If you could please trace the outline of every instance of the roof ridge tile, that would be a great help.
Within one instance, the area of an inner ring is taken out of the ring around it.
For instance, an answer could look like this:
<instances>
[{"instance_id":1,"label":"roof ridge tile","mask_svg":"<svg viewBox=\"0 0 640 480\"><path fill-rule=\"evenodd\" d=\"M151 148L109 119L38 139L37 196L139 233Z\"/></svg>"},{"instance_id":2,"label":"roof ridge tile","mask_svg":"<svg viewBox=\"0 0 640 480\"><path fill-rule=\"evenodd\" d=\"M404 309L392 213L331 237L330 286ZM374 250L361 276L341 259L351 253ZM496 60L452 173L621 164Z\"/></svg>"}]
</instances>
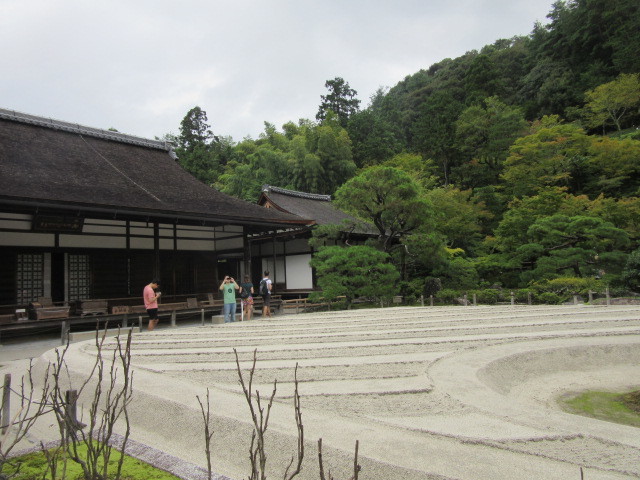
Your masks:
<instances>
[{"instance_id":1,"label":"roof ridge tile","mask_svg":"<svg viewBox=\"0 0 640 480\"><path fill-rule=\"evenodd\" d=\"M262 191L267 194L271 192L296 197L309 199L323 201L331 201L331 195L309 193L286 189L265 184L262 188Z\"/></svg>"},{"instance_id":2,"label":"roof ridge tile","mask_svg":"<svg viewBox=\"0 0 640 480\"><path fill-rule=\"evenodd\" d=\"M55 119L33 115L8 109L0 108L0 119L9 120L68 132L81 134L103 139L141 146L158 149L171 152L173 148L170 143L158 140L153 140L113 131L100 129Z\"/></svg>"}]
</instances>

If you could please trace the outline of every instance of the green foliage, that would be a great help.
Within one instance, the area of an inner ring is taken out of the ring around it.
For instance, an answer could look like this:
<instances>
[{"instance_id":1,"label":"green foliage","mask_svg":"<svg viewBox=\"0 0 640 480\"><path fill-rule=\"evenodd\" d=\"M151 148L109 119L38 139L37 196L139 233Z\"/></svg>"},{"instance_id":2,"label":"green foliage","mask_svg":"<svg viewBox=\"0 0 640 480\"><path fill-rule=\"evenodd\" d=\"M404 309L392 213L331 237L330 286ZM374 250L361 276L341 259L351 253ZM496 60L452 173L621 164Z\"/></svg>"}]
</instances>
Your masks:
<instances>
[{"instance_id":1,"label":"green foliage","mask_svg":"<svg viewBox=\"0 0 640 480\"><path fill-rule=\"evenodd\" d=\"M585 95L587 102L585 106L585 116L589 127L605 127L613 123L617 130L621 131L625 121L630 118L637 118L640 105L640 74L621 74L613 81L599 85L595 89L587 91Z\"/></svg>"},{"instance_id":2,"label":"green foliage","mask_svg":"<svg viewBox=\"0 0 640 480\"><path fill-rule=\"evenodd\" d=\"M181 147L187 150L190 150L198 146L206 145L214 137L210 127L207 123L207 114L200 107L196 106L187 113L181 122L179 139Z\"/></svg>"},{"instance_id":3,"label":"green foliage","mask_svg":"<svg viewBox=\"0 0 640 480\"><path fill-rule=\"evenodd\" d=\"M436 295L442 288L442 283L440 279L436 277L425 277L423 283L423 291L422 293L426 296Z\"/></svg>"},{"instance_id":4,"label":"green foliage","mask_svg":"<svg viewBox=\"0 0 640 480\"><path fill-rule=\"evenodd\" d=\"M472 187L497 183L503 164L509 153L509 148L515 140L526 132L527 124L520 108L508 106L496 97L488 97L483 100L483 105L473 105L464 110L458 117L455 123L456 146L464 157L464 163L458 167L454 169L454 177L459 177L462 184Z\"/></svg>"},{"instance_id":5,"label":"green foliage","mask_svg":"<svg viewBox=\"0 0 640 480\"><path fill-rule=\"evenodd\" d=\"M614 285L629 252L638 248L640 237L640 131L631 127L640 121L640 54L640 4L635 0L555 1L547 25L536 24L529 35L502 39L453 59L447 58L413 74L388 89L378 89L364 110L360 110L356 92L340 77L327 81L316 123L306 119L284 124L281 131L268 122L258 140L246 139L238 144L212 133L204 111L197 106L187 114L174 141L181 165L200 179L234 196L255 202L264 183L314 193L334 194L341 208L375 224L380 239L369 242L393 254L392 260L400 267L407 291L416 289L423 277L439 278L444 286L461 289L496 284L512 288L526 285L530 281L572 275L604 277ZM343 240L336 231L333 239L325 237L317 245ZM633 286L629 272L619 280ZM577 242L571 229L582 230ZM445 247L458 251L454 256Z\"/></svg>"},{"instance_id":6,"label":"green foliage","mask_svg":"<svg viewBox=\"0 0 640 480\"><path fill-rule=\"evenodd\" d=\"M578 295L587 298L590 291L600 293L604 293L606 286L603 281L592 278L563 277L553 279L540 281L531 283L531 289L535 294L535 298L541 303L548 303L555 304L572 299L573 295ZM547 294L557 295L558 301L554 302L547 300L550 298Z\"/></svg>"},{"instance_id":7,"label":"green foliage","mask_svg":"<svg viewBox=\"0 0 640 480\"><path fill-rule=\"evenodd\" d=\"M425 190L436 187L439 183L437 176L437 167L431 159L424 159L421 155L404 152L393 156L381 165L402 170L411 176L415 182Z\"/></svg>"},{"instance_id":8,"label":"green foliage","mask_svg":"<svg viewBox=\"0 0 640 480\"><path fill-rule=\"evenodd\" d=\"M420 198L418 187L411 177L401 170L387 167L377 166L365 170L355 177L343 184L335 194L335 199L337 206L373 224L378 229L383 248L388 252L393 246L393 241L418 229L428 224L432 216L432 212L427 202Z\"/></svg>"},{"instance_id":9,"label":"green foliage","mask_svg":"<svg viewBox=\"0 0 640 480\"><path fill-rule=\"evenodd\" d=\"M640 292L640 248L632 252L627 259L625 266L622 272L620 280L625 287L635 292Z\"/></svg>"},{"instance_id":10,"label":"green foliage","mask_svg":"<svg viewBox=\"0 0 640 480\"><path fill-rule=\"evenodd\" d=\"M474 264L471 260L463 257L455 256L445 265L441 265L433 269L432 273L441 279L443 286L447 288L466 289L476 288L479 283L479 277Z\"/></svg>"},{"instance_id":11,"label":"green foliage","mask_svg":"<svg viewBox=\"0 0 640 480\"><path fill-rule=\"evenodd\" d=\"M129 456L125 455L124 461L121 474L121 479L132 480L179 480L176 476ZM15 463L20 465L19 473L14 477L10 471L7 478L12 478L12 480L51 480L50 472L45 478L44 473L48 471L47 461L45 455L41 452L35 452L15 459ZM80 465L68 459L66 463L66 475L64 478L71 479L82 478L83 474ZM64 454L61 450L58 454L59 471L62 471L62 464L64 461ZM86 446L80 445L78 448L81 459L86 453ZM109 469L115 471L118 459L112 458L109 463L114 467ZM54 478L57 480L63 478L59 474Z\"/></svg>"},{"instance_id":12,"label":"green foliage","mask_svg":"<svg viewBox=\"0 0 640 480\"><path fill-rule=\"evenodd\" d=\"M468 301L471 303L473 300L473 295L476 294L476 300L478 304L487 305L495 305L497 302L502 300L502 295L500 291L495 289L482 289L478 290L473 290L469 291L468 296Z\"/></svg>"},{"instance_id":13,"label":"green foliage","mask_svg":"<svg viewBox=\"0 0 640 480\"><path fill-rule=\"evenodd\" d=\"M551 292L542 292L534 297L535 303L537 304L558 305L563 302L563 297ZM566 300L566 295L565 298Z\"/></svg>"},{"instance_id":14,"label":"green foliage","mask_svg":"<svg viewBox=\"0 0 640 480\"><path fill-rule=\"evenodd\" d=\"M436 300L440 303L447 305L459 305L463 295L460 291L452 289L446 288L439 291L436 296Z\"/></svg>"},{"instance_id":15,"label":"green foliage","mask_svg":"<svg viewBox=\"0 0 640 480\"><path fill-rule=\"evenodd\" d=\"M346 179L353 175L356 167L352 159L351 143L347 133L338 123L334 114L330 113L323 125L317 125L301 120L298 126L291 123L286 124L283 132L279 132L272 124L265 122L265 130L257 140L246 139L235 147L233 159L226 166L216 185L222 192L253 202L258 198L262 185L266 184L308 192L330 194Z\"/></svg>"},{"instance_id":16,"label":"green foliage","mask_svg":"<svg viewBox=\"0 0 640 480\"><path fill-rule=\"evenodd\" d=\"M317 120L324 121L330 111L338 116L341 126L346 128L349 118L358 111L360 100L356 99L357 92L348 85L350 84L340 77L336 77L332 80L326 80L325 87L329 90L329 94L320 96L322 100L316 118Z\"/></svg>"},{"instance_id":17,"label":"green foliage","mask_svg":"<svg viewBox=\"0 0 640 480\"><path fill-rule=\"evenodd\" d=\"M339 246L342 244L346 244L349 242L351 233L355 230L366 230L367 226L361 222L345 220L340 224L334 224L316 225L312 231L312 236L308 241L309 246L317 250L323 247L330 246Z\"/></svg>"},{"instance_id":18,"label":"green foliage","mask_svg":"<svg viewBox=\"0 0 640 480\"><path fill-rule=\"evenodd\" d=\"M367 246L361 246L343 247L333 246L323 248L313 256L311 264L316 270L319 285L322 290L322 295L325 299L332 300L343 295L348 307L354 299L362 297L367 298L387 298L399 293L399 273L390 262L390 258L388 254Z\"/></svg>"},{"instance_id":19,"label":"green foliage","mask_svg":"<svg viewBox=\"0 0 640 480\"><path fill-rule=\"evenodd\" d=\"M576 277L599 275L601 270L618 273L626 257L619 251L628 245L629 241L626 232L599 218L583 216L567 216L558 214L537 220L527 231L528 242L517 248L516 253L523 264L534 264L534 268L522 274L524 282L541 278L560 277L571 271Z\"/></svg>"},{"instance_id":20,"label":"green foliage","mask_svg":"<svg viewBox=\"0 0 640 480\"><path fill-rule=\"evenodd\" d=\"M436 188L427 192L424 197L432 206L432 211L435 218L434 229L447 239L449 247L462 249L469 253L473 253L483 239L481 232L483 219L489 218L491 214L485 210L484 204L473 197L471 190L462 191L451 186L450 187Z\"/></svg>"},{"instance_id":21,"label":"green foliage","mask_svg":"<svg viewBox=\"0 0 640 480\"><path fill-rule=\"evenodd\" d=\"M586 169L589 140L581 127L571 124L563 124L558 117L545 117L534 128L534 132L528 136L517 139L510 149L509 156L505 161L505 166L502 178L506 183L511 194L518 197L535 194L540 188L547 186L555 186L568 187L574 192L579 192L581 186L580 182L582 175Z\"/></svg>"},{"instance_id":22,"label":"green foliage","mask_svg":"<svg viewBox=\"0 0 640 480\"><path fill-rule=\"evenodd\" d=\"M207 122L207 113L197 106L190 110L181 122L180 133L176 138L171 136L170 140L178 145L175 152L178 157L178 161L184 169L203 182L210 185L217 181L220 174L220 166L228 163L232 159L234 145L230 137L222 137L214 136Z\"/></svg>"},{"instance_id":23,"label":"green foliage","mask_svg":"<svg viewBox=\"0 0 640 480\"><path fill-rule=\"evenodd\" d=\"M602 420L631 426L640 427L640 414L638 408L638 392L630 392L623 394L612 392L587 391L573 396L566 396L561 398L559 402L563 409L571 413L582 415Z\"/></svg>"},{"instance_id":24,"label":"green foliage","mask_svg":"<svg viewBox=\"0 0 640 480\"><path fill-rule=\"evenodd\" d=\"M588 147L588 154L587 167L590 173L589 178L585 183L585 193L592 195L599 195L603 193L617 198L638 195L640 191L640 141L628 138L590 137L590 143Z\"/></svg>"},{"instance_id":25,"label":"green foliage","mask_svg":"<svg viewBox=\"0 0 640 480\"><path fill-rule=\"evenodd\" d=\"M451 170L457 163L458 157L453 141L455 137L455 122L463 109L463 104L447 91L438 90L428 97L420 107L417 118L413 125L412 134L414 148L426 158L432 158L439 167L439 174L442 184L446 186L450 183Z\"/></svg>"},{"instance_id":26,"label":"green foliage","mask_svg":"<svg viewBox=\"0 0 640 480\"><path fill-rule=\"evenodd\" d=\"M373 106L377 102L382 102L384 97L384 91L380 88L372 98L370 108L354 113L350 116L347 128L350 138L353 144L354 161L358 167L372 166L382 163L403 150L403 134L398 124L389 119L386 114Z\"/></svg>"}]
</instances>

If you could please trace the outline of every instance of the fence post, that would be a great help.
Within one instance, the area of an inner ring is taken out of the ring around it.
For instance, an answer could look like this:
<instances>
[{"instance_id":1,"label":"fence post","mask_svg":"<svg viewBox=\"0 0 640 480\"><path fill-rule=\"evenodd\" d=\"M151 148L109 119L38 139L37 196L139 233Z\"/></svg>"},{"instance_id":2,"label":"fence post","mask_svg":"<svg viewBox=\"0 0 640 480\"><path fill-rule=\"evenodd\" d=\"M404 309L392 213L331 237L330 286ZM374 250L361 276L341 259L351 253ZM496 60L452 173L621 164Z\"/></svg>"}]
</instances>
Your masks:
<instances>
[{"instance_id":1,"label":"fence post","mask_svg":"<svg viewBox=\"0 0 640 480\"><path fill-rule=\"evenodd\" d=\"M201 325L204 326L205 322L205 312L204 308L202 309L201 310Z\"/></svg>"},{"instance_id":2,"label":"fence post","mask_svg":"<svg viewBox=\"0 0 640 480\"><path fill-rule=\"evenodd\" d=\"M606 305L609 306L610 306L611 302L610 301L610 293L608 285L606 288L605 294L606 292Z\"/></svg>"},{"instance_id":3,"label":"fence post","mask_svg":"<svg viewBox=\"0 0 640 480\"><path fill-rule=\"evenodd\" d=\"M421 302L421 306L424 307L424 295L421 295L420 298Z\"/></svg>"},{"instance_id":4,"label":"fence post","mask_svg":"<svg viewBox=\"0 0 640 480\"><path fill-rule=\"evenodd\" d=\"M11 374L5 374L3 387L2 400L2 408L0 411L0 432L3 436L5 434L9 426L10 420L10 400L11 378Z\"/></svg>"},{"instance_id":5,"label":"fence post","mask_svg":"<svg viewBox=\"0 0 640 480\"><path fill-rule=\"evenodd\" d=\"M466 292L463 296L463 298L464 306L468 306L468 298Z\"/></svg>"},{"instance_id":6,"label":"fence post","mask_svg":"<svg viewBox=\"0 0 640 480\"><path fill-rule=\"evenodd\" d=\"M176 327L176 312L174 309L171 313L171 327Z\"/></svg>"},{"instance_id":7,"label":"fence post","mask_svg":"<svg viewBox=\"0 0 640 480\"><path fill-rule=\"evenodd\" d=\"M515 295L513 291L511 291L510 294L511 300L511 304L512 306L515 305Z\"/></svg>"},{"instance_id":8,"label":"fence post","mask_svg":"<svg viewBox=\"0 0 640 480\"><path fill-rule=\"evenodd\" d=\"M573 295L573 304L576 305L578 304L578 300L577 295Z\"/></svg>"},{"instance_id":9,"label":"fence post","mask_svg":"<svg viewBox=\"0 0 640 480\"><path fill-rule=\"evenodd\" d=\"M433 307L434 305L434 299L433 295L430 295L430 306Z\"/></svg>"},{"instance_id":10,"label":"fence post","mask_svg":"<svg viewBox=\"0 0 640 480\"><path fill-rule=\"evenodd\" d=\"M142 317L143 316L139 315L139 328L142 333L143 330L143 324Z\"/></svg>"},{"instance_id":11,"label":"fence post","mask_svg":"<svg viewBox=\"0 0 640 480\"><path fill-rule=\"evenodd\" d=\"M591 304L593 301L593 291L589 290L588 293L589 303Z\"/></svg>"},{"instance_id":12,"label":"fence post","mask_svg":"<svg viewBox=\"0 0 640 480\"><path fill-rule=\"evenodd\" d=\"M528 305L532 305L532 296L531 292L529 292L527 293L528 301Z\"/></svg>"},{"instance_id":13,"label":"fence post","mask_svg":"<svg viewBox=\"0 0 640 480\"><path fill-rule=\"evenodd\" d=\"M128 326L128 314L124 313L126 314L123 314L122 324L123 328L127 328Z\"/></svg>"},{"instance_id":14,"label":"fence post","mask_svg":"<svg viewBox=\"0 0 640 480\"><path fill-rule=\"evenodd\" d=\"M477 295L475 292L473 295L473 305L476 306L477 306Z\"/></svg>"},{"instance_id":15,"label":"fence post","mask_svg":"<svg viewBox=\"0 0 640 480\"><path fill-rule=\"evenodd\" d=\"M61 324L61 344L64 345L68 342L69 334L67 323L66 321L62 321Z\"/></svg>"}]
</instances>

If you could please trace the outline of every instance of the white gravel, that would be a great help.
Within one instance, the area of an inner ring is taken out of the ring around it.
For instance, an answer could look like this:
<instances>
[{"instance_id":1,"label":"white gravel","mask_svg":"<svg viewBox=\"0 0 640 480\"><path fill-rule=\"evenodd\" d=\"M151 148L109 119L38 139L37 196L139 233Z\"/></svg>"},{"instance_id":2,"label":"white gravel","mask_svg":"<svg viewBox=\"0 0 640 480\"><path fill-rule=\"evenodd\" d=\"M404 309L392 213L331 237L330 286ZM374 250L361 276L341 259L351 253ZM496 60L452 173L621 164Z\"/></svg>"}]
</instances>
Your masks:
<instances>
[{"instance_id":1,"label":"white gravel","mask_svg":"<svg viewBox=\"0 0 640 480\"><path fill-rule=\"evenodd\" d=\"M133 439L200 466L204 466L202 419L196 398L211 390L214 430L214 471L237 480L249 476L248 449L251 437L250 415L237 380L234 347L238 352L246 376L255 350L259 351L253 390L259 390L264 404L277 378L277 399L272 410L267 444L271 478L281 478L296 445L292 399L294 370L297 362L306 444L306 461L300 479L318 479L316 441L322 436L325 465L337 479L351 476L355 440L360 442L361 479L451 479L480 480L579 479L582 466L587 480L640 478L640 431L635 428L564 413L557 407L556 398L565 393L591 389L619 391L640 388L640 309L636 306L538 306L393 308L283 316L268 320L135 334L133 352L135 400L131 409ZM72 374L79 381L96 350L90 341L72 346L67 356ZM41 365L53 358L50 351L40 358Z\"/></svg>"}]
</instances>

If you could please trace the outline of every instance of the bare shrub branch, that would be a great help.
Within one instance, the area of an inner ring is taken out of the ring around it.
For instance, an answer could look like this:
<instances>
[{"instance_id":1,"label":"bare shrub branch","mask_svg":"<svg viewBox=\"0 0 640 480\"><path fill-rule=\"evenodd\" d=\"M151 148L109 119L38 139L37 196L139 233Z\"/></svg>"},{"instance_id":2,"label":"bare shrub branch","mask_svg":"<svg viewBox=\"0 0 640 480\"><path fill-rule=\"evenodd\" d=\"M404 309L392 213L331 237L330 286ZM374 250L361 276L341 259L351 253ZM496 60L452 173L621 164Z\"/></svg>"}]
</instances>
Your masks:
<instances>
[{"instance_id":1,"label":"bare shrub branch","mask_svg":"<svg viewBox=\"0 0 640 480\"><path fill-rule=\"evenodd\" d=\"M33 362L30 361L26 375L21 378L19 391L13 390L9 384L2 386L2 403L0 411L5 411L6 402L10 402L11 396L19 398L20 405L15 414L10 418L1 419L2 426L7 430L0 436L0 479L4 476L7 468L15 469L20 468L9 459L9 455L28 433L38 419L49 411L47 400L50 391L49 376L49 365L46 370L42 387L38 390L33 380Z\"/></svg>"},{"instance_id":2,"label":"bare shrub branch","mask_svg":"<svg viewBox=\"0 0 640 480\"><path fill-rule=\"evenodd\" d=\"M335 480L328 470L328 478L325 477L324 470L324 464L322 450L322 437L318 441L318 452L319 468L320 480ZM355 448L353 476L348 480L358 480L358 476L360 471L361 471L361 467L358 462L359 441L356 440Z\"/></svg>"},{"instance_id":3,"label":"bare shrub branch","mask_svg":"<svg viewBox=\"0 0 640 480\"><path fill-rule=\"evenodd\" d=\"M98 329L95 342L97 350L96 358L89 375L77 390L77 397L81 396L91 382L96 382L93 391L86 394L90 400L87 426L77 420L68 401L67 389L72 383L65 357L69 344L61 353L56 349L56 362L53 369L53 386L50 398L58 423L62 440L69 458L80 465L85 480L107 480L108 464L113 452L111 441L116 423L122 418L125 424L125 432L122 442L119 446L120 454L114 478L120 478L126 445L130 434L130 423L128 413L128 406L131 400L133 389L133 375L130 368L131 352L131 331L124 346L119 336L116 336L116 346L110 359L104 360L104 343L107 327L100 338ZM78 448L80 444L86 444L87 451L85 455L80 454Z\"/></svg>"},{"instance_id":4,"label":"bare shrub branch","mask_svg":"<svg viewBox=\"0 0 640 480\"><path fill-rule=\"evenodd\" d=\"M200 406L203 418L205 434L205 452L207 460L208 476L208 480L212 480L211 446L211 440L214 433L213 429L211 428L210 411L210 392L207 387L206 408L206 413L203 404L198 395L196 397Z\"/></svg>"},{"instance_id":5,"label":"bare shrub branch","mask_svg":"<svg viewBox=\"0 0 640 480\"><path fill-rule=\"evenodd\" d=\"M284 474L284 480L291 480L301 472L304 455L304 427L302 423L302 415L300 403L300 399L298 385L297 370L298 372L298 363L296 363L294 374L294 413L298 432L297 447L297 457L298 461L295 470L288 476L288 472L294 461L294 457L293 456Z\"/></svg>"}]
</instances>

